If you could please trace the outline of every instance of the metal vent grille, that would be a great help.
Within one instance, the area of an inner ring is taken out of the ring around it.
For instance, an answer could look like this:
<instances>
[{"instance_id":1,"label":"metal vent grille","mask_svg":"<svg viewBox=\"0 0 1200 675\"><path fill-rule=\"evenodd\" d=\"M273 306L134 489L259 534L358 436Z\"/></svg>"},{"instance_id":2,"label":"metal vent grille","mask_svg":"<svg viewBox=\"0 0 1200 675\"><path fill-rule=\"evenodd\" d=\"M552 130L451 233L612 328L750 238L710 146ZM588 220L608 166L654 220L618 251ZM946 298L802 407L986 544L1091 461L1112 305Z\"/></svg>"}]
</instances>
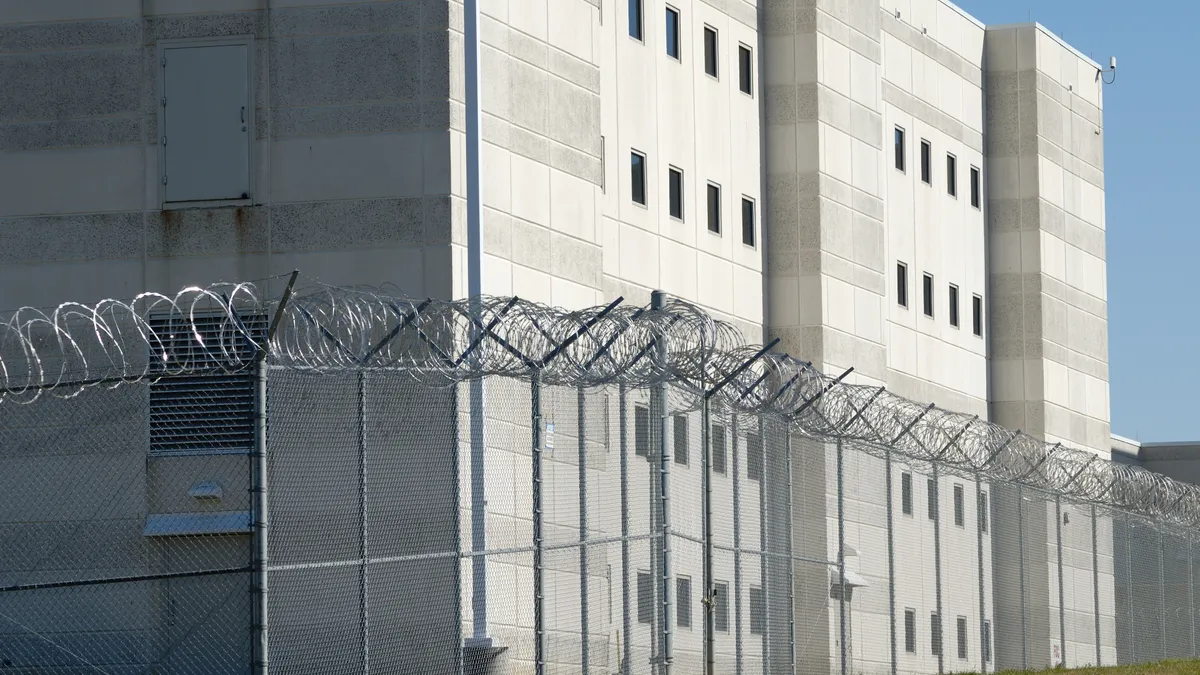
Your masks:
<instances>
[{"instance_id":1,"label":"metal vent grille","mask_svg":"<svg viewBox=\"0 0 1200 675\"><path fill-rule=\"evenodd\" d=\"M165 317L157 321L152 318L150 324L159 340L154 346L153 359L157 369L167 372L184 368L189 375L166 375L150 384L150 452L157 454L208 452L253 449L255 433L255 372L249 365L253 362L256 346L227 315L194 317L187 322L175 317ZM265 339L267 325L264 315L241 318L243 328L260 341Z\"/></svg>"}]
</instances>

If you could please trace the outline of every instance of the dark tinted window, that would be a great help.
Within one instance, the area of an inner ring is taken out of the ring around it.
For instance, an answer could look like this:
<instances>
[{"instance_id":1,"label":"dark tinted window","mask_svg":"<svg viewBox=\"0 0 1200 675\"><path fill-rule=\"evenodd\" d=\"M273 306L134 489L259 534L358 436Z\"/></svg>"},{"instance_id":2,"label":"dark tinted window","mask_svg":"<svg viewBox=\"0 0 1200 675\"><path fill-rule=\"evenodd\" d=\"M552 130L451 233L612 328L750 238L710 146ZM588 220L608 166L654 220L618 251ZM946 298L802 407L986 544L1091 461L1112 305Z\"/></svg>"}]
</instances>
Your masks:
<instances>
[{"instance_id":1,"label":"dark tinted window","mask_svg":"<svg viewBox=\"0 0 1200 675\"><path fill-rule=\"evenodd\" d=\"M674 415L673 420L674 458L676 463L687 465L689 461L689 451L688 418L684 415Z\"/></svg>"},{"instance_id":2,"label":"dark tinted window","mask_svg":"<svg viewBox=\"0 0 1200 675\"><path fill-rule=\"evenodd\" d=\"M752 52L747 46L739 46L739 87L742 92L748 94L752 94Z\"/></svg>"},{"instance_id":3,"label":"dark tinted window","mask_svg":"<svg viewBox=\"0 0 1200 675\"><path fill-rule=\"evenodd\" d=\"M948 290L949 306L949 317L950 325L954 327L959 327L959 288L951 283Z\"/></svg>"},{"instance_id":4,"label":"dark tinted window","mask_svg":"<svg viewBox=\"0 0 1200 675\"><path fill-rule=\"evenodd\" d=\"M980 530L984 533L988 532L989 525L988 502L988 496L986 492L981 492L979 495L979 522Z\"/></svg>"},{"instance_id":5,"label":"dark tinted window","mask_svg":"<svg viewBox=\"0 0 1200 675\"><path fill-rule=\"evenodd\" d=\"M715 77L718 76L718 38L716 30L705 26L704 31L704 67L707 74Z\"/></svg>"},{"instance_id":6,"label":"dark tinted window","mask_svg":"<svg viewBox=\"0 0 1200 675\"><path fill-rule=\"evenodd\" d=\"M955 155L947 154L947 190L949 195L953 196L957 196L957 161Z\"/></svg>"},{"instance_id":7,"label":"dark tinted window","mask_svg":"<svg viewBox=\"0 0 1200 675\"><path fill-rule=\"evenodd\" d=\"M758 481L762 481L764 473L764 459L762 437L756 434L748 434L745 443L746 447L747 473L749 479Z\"/></svg>"},{"instance_id":8,"label":"dark tinted window","mask_svg":"<svg viewBox=\"0 0 1200 675\"><path fill-rule=\"evenodd\" d=\"M680 58L680 15L677 10L667 7L666 10L666 51L669 56L678 59Z\"/></svg>"},{"instance_id":9,"label":"dark tinted window","mask_svg":"<svg viewBox=\"0 0 1200 675\"><path fill-rule=\"evenodd\" d=\"M938 518L938 487L937 482L931 478L927 480L927 497L928 501L927 505L928 515L928 519L936 521Z\"/></svg>"},{"instance_id":10,"label":"dark tinted window","mask_svg":"<svg viewBox=\"0 0 1200 675\"><path fill-rule=\"evenodd\" d=\"M926 316L933 317L934 315L933 298L934 294L933 289L933 275L923 274L923 286L922 290L923 296L923 311Z\"/></svg>"},{"instance_id":11,"label":"dark tinted window","mask_svg":"<svg viewBox=\"0 0 1200 675\"><path fill-rule=\"evenodd\" d=\"M749 590L750 632L756 635L764 635L767 631L767 622L766 599L765 593L763 588L751 586Z\"/></svg>"},{"instance_id":12,"label":"dark tinted window","mask_svg":"<svg viewBox=\"0 0 1200 675\"><path fill-rule=\"evenodd\" d=\"M906 472L901 474L901 497L902 513L909 515L913 514L912 480L912 475Z\"/></svg>"},{"instance_id":13,"label":"dark tinted window","mask_svg":"<svg viewBox=\"0 0 1200 675\"><path fill-rule=\"evenodd\" d=\"M981 187L980 182L981 178L979 169L971 166L970 175L971 205L976 208L980 208L981 202Z\"/></svg>"},{"instance_id":14,"label":"dark tinted window","mask_svg":"<svg viewBox=\"0 0 1200 675\"><path fill-rule=\"evenodd\" d=\"M751 247L755 246L755 215L754 202L747 198L742 198L742 243Z\"/></svg>"},{"instance_id":15,"label":"dark tinted window","mask_svg":"<svg viewBox=\"0 0 1200 675\"><path fill-rule=\"evenodd\" d=\"M639 456L644 456L649 457L650 453L650 422L649 409L644 406L635 406L634 425L635 423L634 436L635 454Z\"/></svg>"},{"instance_id":16,"label":"dark tinted window","mask_svg":"<svg viewBox=\"0 0 1200 675\"><path fill-rule=\"evenodd\" d=\"M720 187L712 184L707 185L707 223L708 230L719 234L721 230L720 205Z\"/></svg>"},{"instance_id":17,"label":"dark tinted window","mask_svg":"<svg viewBox=\"0 0 1200 675\"><path fill-rule=\"evenodd\" d=\"M921 154L920 158L921 168L921 180L927 184L931 184L931 144L925 140L921 140Z\"/></svg>"},{"instance_id":18,"label":"dark tinted window","mask_svg":"<svg viewBox=\"0 0 1200 675\"><path fill-rule=\"evenodd\" d=\"M905 171L905 131L897 126L894 131L894 156L895 168L901 171Z\"/></svg>"},{"instance_id":19,"label":"dark tinted window","mask_svg":"<svg viewBox=\"0 0 1200 675\"><path fill-rule=\"evenodd\" d=\"M726 431L724 425L714 424L711 428L711 454L712 470L716 473L725 474L727 461L726 452L727 446Z\"/></svg>"},{"instance_id":20,"label":"dark tinted window","mask_svg":"<svg viewBox=\"0 0 1200 675\"><path fill-rule=\"evenodd\" d=\"M982 336L983 332L982 299L979 295L973 296L972 308L973 331L976 336Z\"/></svg>"},{"instance_id":21,"label":"dark tinted window","mask_svg":"<svg viewBox=\"0 0 1200 675\"><path fill-rule=\"evenodd\" d=\"M967 659L968 655L967 644L968 646L967 627L967 621L965 617L957 617L956 623L957 625L957 650L959 659Z\"/></svg>"},{"instance_id":22,"label":"dark tinted window","mask_svg":"<svg viewBox=\"0 0 1200 675\"><path fill-rule=\"evenodd\" d=\"M906 609L904 613L904 639L905 651L909 653L916 653L916 629L915 610L910 609Z\"/></svg>"},{"instance_id":23,"label":"dark tinted window","mask_svg":"<svg viewBox=\"0 0 1200 675\"><path fill-rule=\"evenodd\" d=\"M907 287L907 268L905 264L897 262L897 296L898 304L903 307L908 307Z\"/></svg>"},{"instance_id":24,"label":"dark tinted window","mask_svg":"<svg viewBox=\"0 0 1200 675\"><path fill-rule=\"evenodd\" d=\"M931 613L931 653L936 656L941 654L942 649L941 630L940 618L937 613Z\"/></svg>"},{"instance_id":25,"label":"dark tinted window","mask_svg":"<svg viewBox=\"0 0 1200 675\"><path fill-rule=\"evenodd\" d=\"M677 625L681 627L692 627L691 580L685 577L678 577L676 583Z\"/></svg>"},{"instance_id":26,"label":"dark tinted window","mask_svg":"<svg viewBox=\"0 0 1200 675\"><path fill-rule=\"evenodd\" d=\"M648 624L652 623L655 611L655 604L653 596L653 580L651 574L646 572L638 572L637 577L637 615L639 623L644 623Z\"/></svg>"},{"instance_id":27,"label":"dark tinted window","mask_svg":"<svg viewBox=\"0 0 1200 675\"><path fill-rule=\"evenodd\" d=\"M671 216L683 220L683 175L681 171L673 168L669 170L669 211Z\"/></svg>"},{"instance_id":28,"label":"dark tinted window","mask_svg":"<svg viewBox=\"0 0 1200 675\"><path fill-rule=\"evenodd\" d=\"M715 582L713 588L713 601L714 627L717 632L729 632L729 611L728 584L724 582Z\"/></svg>"},{"instance_id":29,"label":"dark tinted window","mask_svg":"<svg viewBox=\"0 0 1200 675\"><path fill-rule=\"evenodd\" d=\"M641 40L643 36L642 27L642 0L628 0L628 12L629 34L632 37Z\"/></svg>"},{"instance_id":30,"label":"dark tinted window","mask_svg":"<svg viewBox=\"0 0 1200 675\"><path fill-rule=\"evenodd\" d=\"M953 485L954 512L955 526L964 527L965 521L964 487L960 485Z\"/></svg>"},{"instance_id":31,"label":"dark tinted window","mask_svg":"<svg viewBox=\"0 0 1200 675\"><path fill-rule=\"evenodd\" d=\"M632 200L636 203L646 205L646 194L645 157L637 152L631 152L631 180Z\"/></svg>"}]
</instances>

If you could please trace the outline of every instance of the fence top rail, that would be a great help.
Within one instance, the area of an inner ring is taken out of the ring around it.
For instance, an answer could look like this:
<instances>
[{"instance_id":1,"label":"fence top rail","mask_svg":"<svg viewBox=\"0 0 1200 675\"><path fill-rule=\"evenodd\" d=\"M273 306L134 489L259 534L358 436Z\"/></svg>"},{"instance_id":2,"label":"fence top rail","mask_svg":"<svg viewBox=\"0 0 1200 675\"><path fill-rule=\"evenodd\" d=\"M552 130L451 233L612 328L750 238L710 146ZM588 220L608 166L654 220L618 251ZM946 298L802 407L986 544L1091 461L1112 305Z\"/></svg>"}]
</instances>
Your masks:
<instances>
[{"instance_id":1,"label":"fence top rail","mask_svg":"<svg viewBox=\"0 0 1200 675\"><path fill-rule=\"evenodd\" d=\"M826 375L805 361L746 342L738 330L693 304L671 298L661 311L614 302L607 306L567 311L512 297L484 297L478 302L407 298L391 289L327 286L307 280L283 303L250 282L184 288L173 295L146 292L129 301L105 300L93 304L65 303L53 309L22 308L0 319L0 402L31 403L44 396L73 397L93 387L113 387L178 375L243 372L253 367L265 347L271 367L323 373L370 371L397 373L434 387L486 376L531 377L535 370L542 383L573 386L620 384L632 389L670 382L686 406L707 396L721 410L771 415L813 439L853 441L869 452L891 451L916 462L937 463L943 470L1025 485L1074 499L1188 526L1200 525L1200 489L1136 467L1096 459L1094 452L1055 445L966 415L909 400L875 386L857 385Z\"/></svg>"}]
</instances>

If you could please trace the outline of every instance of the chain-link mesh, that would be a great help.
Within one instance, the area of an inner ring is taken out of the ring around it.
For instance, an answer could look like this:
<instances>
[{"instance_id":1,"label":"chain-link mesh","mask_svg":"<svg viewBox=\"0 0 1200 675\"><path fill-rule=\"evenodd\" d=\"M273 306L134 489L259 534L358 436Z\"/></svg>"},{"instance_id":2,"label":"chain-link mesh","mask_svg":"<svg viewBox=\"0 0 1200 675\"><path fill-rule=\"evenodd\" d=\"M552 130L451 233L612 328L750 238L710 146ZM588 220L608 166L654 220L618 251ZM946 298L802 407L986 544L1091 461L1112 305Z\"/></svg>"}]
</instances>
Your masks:
<instances>
[{"instance_id":1,"label":"chain-link mesh","mask_svg":"<svg viewBox=\"0 0 1200 675\"><path fill-rule=\"evenodd\" d=\"M567 314L510 299L487 299L474 322L465 303L412 302L359 291L321 288L281 308L242 285L48 313L19 313L0 331L5 403L0 406L0 670L36 673L378 673L646 675L737 673L924 674L1144 662L1196 657L1200 575L1193 526L1200 507L1193 488L893 397L876 388L846 386L798 362L735 343L732 330L682 302L657 310L605 308Z\"/></svg>"}]
</instances>

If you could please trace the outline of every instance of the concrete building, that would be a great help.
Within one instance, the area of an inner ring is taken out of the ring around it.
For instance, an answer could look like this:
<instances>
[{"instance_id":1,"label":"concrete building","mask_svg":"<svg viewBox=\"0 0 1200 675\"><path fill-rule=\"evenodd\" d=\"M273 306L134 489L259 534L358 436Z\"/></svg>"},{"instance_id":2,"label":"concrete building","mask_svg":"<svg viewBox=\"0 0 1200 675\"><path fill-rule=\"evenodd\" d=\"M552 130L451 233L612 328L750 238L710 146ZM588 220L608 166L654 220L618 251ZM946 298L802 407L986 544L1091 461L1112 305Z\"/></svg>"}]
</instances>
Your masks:
<instances>
[{"instance_id":1,"label":"concrete building","mask_svg":"<svg viewBox=\"0 0 1200 675\"><path fill-rule=\"evenodd\" d=\"M1037 24L987 27L945 0L609 0L482 0L484 290L569 307L595 305L619 295L644 304L653 288L699 303L739 326L751 341L780 336L783 349L833 373L854 366L852 379L1107 456L1109 450L1101 67ZM214 281L266 278L296 269L332 284L395 284L410 295L446 298L466 295L465 148L462 3L457 0L101 0L65 3L0 1L0 307L85 302ZM1053 512L1000 490L944 476L932 483L911 468L895 467L894 484L908 480L916 514L902 513L897 526L911 552L897 572L914 580L897 588L897 611L913 611L916 649L898 655L904 672L937 672L930 646L934 592L919 571L933 568L932 513L956 514L942 523L946 594L941 621L945 670L1044 665L1087 663L1087 639L1056 634L1057 572L1053 555L1033 555L1031 656L1005 651L1014 617L1010 547L987 547L980 562L972 522L992 522L991 536L1007 536L1016 507L1036 526L1023 536L1052 545ZM878 519L884 493L862 490L848 538L863 586L854 597L852 658L863 671L886 670L886 569ZM825 560L833 555L830 452L805 452L794 502L799 551ZM841 650L827 569L799 574L795 610L822 620L798 657L805 668L828 668ZM850 470L864 486L882 484L882 466L862 456ZM965 617L966 658L950 651L958 617ZM1101 639L1105 661L1115 654L1109 622ZM982 591L969 572L982 563L990 575ZM493 516L521 518L518 501Z\"/></svg>"}]
</instances>

